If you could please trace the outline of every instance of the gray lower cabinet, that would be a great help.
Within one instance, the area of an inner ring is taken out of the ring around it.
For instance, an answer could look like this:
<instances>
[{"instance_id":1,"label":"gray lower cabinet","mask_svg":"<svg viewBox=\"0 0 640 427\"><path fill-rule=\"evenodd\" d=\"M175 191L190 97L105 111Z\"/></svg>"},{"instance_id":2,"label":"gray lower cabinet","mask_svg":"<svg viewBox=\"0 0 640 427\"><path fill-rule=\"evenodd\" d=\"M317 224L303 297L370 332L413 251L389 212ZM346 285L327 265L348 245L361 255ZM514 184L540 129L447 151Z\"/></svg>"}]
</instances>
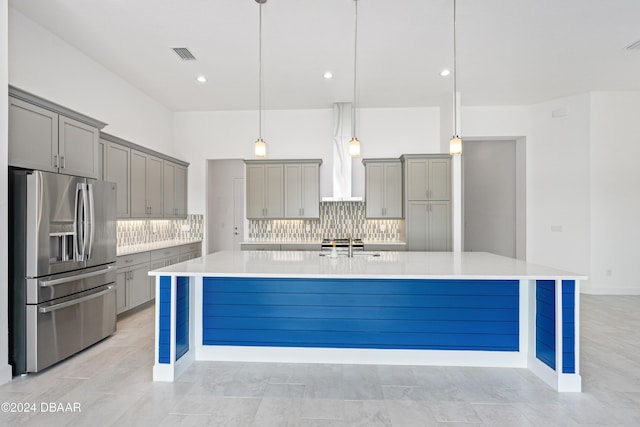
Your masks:
<instances>
[{"instance_id":1,"label":"gray lower cabinet","mask_svg":"<svg viewBox=\"0 0 640 427\"><path fill-rule=\"evenodd\" d=\"M151 270L155 270L161 268L178 263L180 254L180 247L171 247L163 249L155 250L150 252L150 260ZM155 298L156 278L152 276L148 278L150 298Z\"/></svg>"},{"instance_id":2,"label":"gray lower cabinet","mask_svg":"<svg viewBox=\"0 0 640 427\"><path fill-rule=\"evenodd\" d=\"M283 164L266 162L254 163L249 164L250 161L245 161L246 165L246 215L248 219L257 219L280 218L284 218L284 171Z\"/></svg>"},{"instance_id":3,"label":"gray lower cabinet","mask_svg":"<svg viewBox=\"0 0 640 427\"><path fill-rule=\"evenodd\" d=\"M407 225L406 223L407 235L407 249L411 251L451 251L451 203L447 201L433 201L431 202L419 201L408 202Z\"/></svg>"},{"instance_id":4,"label":"gray lower cabinet","mask_svg":"<svg viewBox=\"0 0 640 427\"><path fill-rule=\"evenodd\" d=\"M370 244L365 241L364 246L365 251L391 251L395 252L400 251L406 251L406 244L390 243L378 243Z\"/></svg>"},{"instance_id":5,"label":"gray lower cabinet","mask_svg":"<svg viewBox=\"0 0 640 427\"><path fill-rule=\"evenodd\" d=\"M75 113L75 117L86 118L84 122L62 115L57 112L12 96L9 96L9 138L8 165L92 178L99 178L100 173L99 154L99 128L105 124ZM42 104L50 104L54 109L56 105L10 88L10 93L32 99L36 102L42 101Z\"/></svg>"},{"instance_id":6,"label":"gray lower cabinet","mask_svg":"<svg viewBox=\"0 0 640 427\"><path fill-rule=\"evenodd\" d=\"M150 266L149 252L144 252L123 256L117 257L116 264L118 268L116 283L116 292L117 314L122 313L148 301L150 297L148 274Z\"/></svg>"},{"instance_id":7,"label":"gray lower cabinet","mask_svg":"<svg viewBox=\"0 0 640 427\"><path fill-rule=\"evenodd\" d=\"M365 214L367 218L394 219L403 218L403 206L402 165L400 159L362 159L365 166Z\"/></svg>"},{"instance_id":8,"label":"gray lower cabinet","mask_svg":"<svg viewBox=\"0 0 640 427\"><path fill-rule=\"evenodd\" d=\"M163 212L165 218L184 218L187 214L186 198L187 188L187 169L182 166L166 160L163 161Z\"/></svg>"},{"instance_id":9,"label":"gray lower cabinet","mask_svg":"<svg viewBox=\"0 0 640 427\"><path fill-rule=\"evenodd\" d=\"M180 247L180 255L179 262L182 262L197 258L202 256L201 243L191 243L193 244L184 245Z\"/></svg>"},{"instance_id":10,"label":"gray lower cabinet","mask_svg":"<svg viewBox=\"0 0 640 427\"><path fill-rule=\"evenodd\" d=\"M162 177L163 171L163 161L161 158L135 150L131 150L131 165L130 169L131 183L130 189L131 205L131 217L140 218L163 218L163 181Z\"/></svg>"},{"instance_id":11,"label":"gray lower cabinet","mask_svg":"<svg viewBox=\"0 0 640 427\"><path fill-rule=\"evenodd\" d=\"M155 297L155 282L156 278L148 275L149 271L161 268L201 256L201 241L188 244L150 251L131 254L117 257L116 265L118 269L116 284L117 315L156 298Z\"/></svg>"},{"instance_id":12,"label":"gray lower cabinet","mask_svg":"<svg viewBox=\"0 0 640 427\"><path fill-rule=\"evenodd\" d=\"M319 171L320 161L313 161L309 163L284 163L284 170L285 209L284 218L303 219L319 218L320 213L319 208L320 201L319 186Z\"/></svg>"},{"instance_id":13,"label":"gray lower cabinet","mask_svg":"<svg viewBox=\"0 0 640 427\"><path fill-rule=\"evenodd\" d=\"M247 250L270 251L281 251L281 245L274 243L241 243L241 250Z\"/></svg>"},{"instance_id":14,"label":"gray lower cabinet","mask_svg":"<svg viewBox=\"0 0 640 427\"><path fill-rule=\"evenodd\" d=\"M241 250L255 250L278 251L321 251L321 242L315 243L241 243Z\"/></svg>"}]
</instances>

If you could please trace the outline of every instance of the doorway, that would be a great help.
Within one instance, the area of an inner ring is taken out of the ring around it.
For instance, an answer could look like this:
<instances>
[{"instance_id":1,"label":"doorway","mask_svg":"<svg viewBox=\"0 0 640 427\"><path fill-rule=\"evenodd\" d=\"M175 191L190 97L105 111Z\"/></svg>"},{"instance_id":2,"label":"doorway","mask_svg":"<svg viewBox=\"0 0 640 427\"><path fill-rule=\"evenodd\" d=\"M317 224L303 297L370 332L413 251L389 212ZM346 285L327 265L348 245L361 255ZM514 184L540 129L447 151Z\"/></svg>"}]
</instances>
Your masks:
<instances>
[{"instance_id":1,"label":"doorway","mask_svg":"<svg viewBox=\"0 0 640 427\"><path fill-rule=\"evenodd\" d=\"M463 178L463 251L478 251L487 252L512 258L525 259L525 238L526 232L525 211L525 160L524 141L511 140L464 140L462 170Z\"/></svg>"},{"instance_id":2,"label":"doorway","mask_svg":"<svg viewBox=\"0 0 640 427\"><path fill-rule=\"evenodd\" d=\"M226 250L240 250L240 243L244 240L245 224L245 200L244 162L240 159L226 159L222 160L207 160L207 214L206 218L207 228L207 253L211 253Z\"/></svg>"}]
</instances>

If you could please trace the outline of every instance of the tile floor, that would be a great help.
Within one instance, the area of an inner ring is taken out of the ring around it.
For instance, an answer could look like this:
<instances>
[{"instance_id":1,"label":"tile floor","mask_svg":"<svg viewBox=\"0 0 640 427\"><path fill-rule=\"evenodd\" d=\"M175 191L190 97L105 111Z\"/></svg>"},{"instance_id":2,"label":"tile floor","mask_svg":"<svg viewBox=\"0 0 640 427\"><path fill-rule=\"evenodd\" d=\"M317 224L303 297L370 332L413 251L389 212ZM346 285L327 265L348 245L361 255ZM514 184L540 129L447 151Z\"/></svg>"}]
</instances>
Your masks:
<instances>
[{"instance_id":1,"label":"tile floor","mask_svg":"<svg viewBox=\"0 0 640 427\"><path fill-rule=\"evenodd\" d=\"M176 383L153 383L151 379L153 344L153 311L151 307L121 320L116 335L62 363L39 374L22 377L0 387L0 402L36 403L36 413L0 413L0 425L57 426L277 426L331 427L336 426L570 426L584 425L618 426L640 426L640 297L582 296L582 357L583 393L556 393L525 369L279 364L196 362ZM42 412L42 403L79 403L81 413Z\"/></svg>"}]
</instances>

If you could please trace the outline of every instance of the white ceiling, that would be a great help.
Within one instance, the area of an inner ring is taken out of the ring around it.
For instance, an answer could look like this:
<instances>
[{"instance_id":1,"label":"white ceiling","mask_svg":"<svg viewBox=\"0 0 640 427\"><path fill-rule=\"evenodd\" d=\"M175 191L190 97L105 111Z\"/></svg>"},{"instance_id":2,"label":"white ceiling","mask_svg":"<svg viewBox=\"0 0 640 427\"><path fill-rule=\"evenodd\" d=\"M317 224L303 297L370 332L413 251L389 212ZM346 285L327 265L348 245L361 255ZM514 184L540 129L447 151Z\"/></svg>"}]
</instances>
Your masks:
<instances>
[{"instance_id":1,"label":"white ceiling","mask_svg":"<svg viewBox=\"0 0 640 427\"><path fill-rule=\"evenodd\" d=\"M54 33L173 111L256 109L258 101L258 4L253 0L9 0L11 6ZM624 48L640 39L640 0L457 0L458 85L464 105L525 105L592 90L640 90L640 50L628 50ZM365 107L394 107L435 106L452 93L452 77L440 77L441 68L452 68L453 56L452 0L359 0L358 105ZM352 99L353 74L354 0L269 0L263 7L263 46L265 109L321 108ZM170 47L188 47L199 61L182 62ZM203 85L194 82L197 74L205 74L210 81ZM328 69L335 75L331 81L321 77Z\"/></svg>"}]
</instances>

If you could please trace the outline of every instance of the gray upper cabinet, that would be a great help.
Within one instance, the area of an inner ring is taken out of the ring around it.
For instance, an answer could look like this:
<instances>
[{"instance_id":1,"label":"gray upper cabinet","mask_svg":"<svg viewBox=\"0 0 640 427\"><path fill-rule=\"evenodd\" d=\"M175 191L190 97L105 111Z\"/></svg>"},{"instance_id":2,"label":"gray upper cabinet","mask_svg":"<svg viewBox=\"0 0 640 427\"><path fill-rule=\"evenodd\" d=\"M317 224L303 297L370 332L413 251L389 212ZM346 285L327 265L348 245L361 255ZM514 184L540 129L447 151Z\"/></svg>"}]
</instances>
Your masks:
<instances>
[{"instance_id":1,"label":"gray upper cabinet","mask_svg":"<svg viewBox=\"0 0 640 427\"><path fill-rule=\"evenodd\" d=\"M99 155L99 129L105 126L106 124L12 87L9 87L9 143L8 156L10 165L15 166L93 178L99 178L101 174L101 167Z\"/></svg>"},{"instance_id":2,"label":"gray upper cabinet","mask_svg":"<svg viewBox=\"0 0 640 427\"><path fill-rule=\"evenodd\" d=\"M152 155L135 150L131 150L131 165L130 169L131 177L131 217L159 218L163 217L163 160Z\"/></svg>"},{"instance_id":3,"label":"gray upper cabinet","mask_svg":"<svg viewBox=\"0 0 640 427\"><path fill-rule=\"evenodd\" d=\"M187 180L187 172L186 168L172 162L165 160L163 166L163 210L165 218L178 218L186 216L187 208L186 204Z\"/></svg>"},{"instance_id":4,"label":"gray upper cabinet","mask_svg":"<svg viewBox=\"0 0 640 427\"><path fill-rule=\"evenodd\" d=\"M450 200L451 188L451 175L450 156L444 155L423 156L413 155L404 155L407 178L407 196L408 200L420 201L421 200Z\"/></svg>"},{"instance_id":5,"label":"gray upper cabinet","mask_svg":"<svg viewBox=\"0 0 640 427\"><path fill-rule=\"evenodd\" d=\"M98 144L98 178L96 179L102 180L106 180L106 162L108 146L108 142L102 139L99 139Z\"/></svg>"},{"instance_id":6,"label":"gray upper cabinet","mask_svg":"<svg viewBox=\"0 0 640 427\"><path fill-rule=\"evenodd\" d=\"M383 218L387 219L398 218L402 218L403 214L402 203L403 205L402 166L400 159L362 159L365 166L365 212L367 218Z\"/></svg>"},{"instance_id":7,"label":"gray upper cabinet","mask_svg":"<svg viewBox=\"0 0 640 427\"><path fill-rule=\"evenodd\" d=\"M284 168L282 163L274 163L266 161L245 161L246 165L246 196L247 218L252 219L284 218Z\"/></svg>"},{"instance_id":8,"label":"gray upper cabinet","mask_svg":"<svg viewBox=\"0 0 640 427\"><path fill-rule=\"evenodd\" d=\"M319 188L319 172L320 160L314 160L307 163L284 163L284 169L285 209L284 218L295 218L299 219L314 218L319 218L319 205L320 201Z\"/></svg>"},{"instance_id":9,"label":"gray upper cabinet","mask_svg":"<svg viewBox=\"0 0 640 427\"><path fill-rule=\"evenodd\" d=\"M117 212L118 218L185 218L187 214L187 173L188 163L156 152L112 135L102 132L101 138L107 145L107 158L105 168L105 180L117 183Z\"/></svg>"},{"instance_id":10,"label":"gray upper cabinet","mask_svg":"<svg viewBox=\"0 0 640 427\"><path fill-rule=\"evenodd\" d=\"M131 206L130 191L131 181L130 174L131 152L129 148L116 143L107 142L107 160L105 180L117 183L117 218L124 218L131 217Z\"/></svg>"},{"instance_id":11,"label":"gray upper cabinet","mask_svg":"<svg viewBox=\"0 0 640 427\"><path fill-rule=\"evenodd\" d=\"M58 172L57 162L58 148L58 115L50 111L10 97L9 102L9 148L8 153L10 165L36 169L53 172Z\"/></svg>"},{"instance_id":12,"label":"gray upper cabinet","mask_svg":"<svg viewBox=\"0 0 640 427\"><path fill-rule=\"evenodd\" d=\"M98 144L99 136L99 130L95 128L80 122L63 116L59 116L59 139L58 143L59 157L59 172L71 175L98 178L99 170Z\"/></svg>"}]
</instances>

